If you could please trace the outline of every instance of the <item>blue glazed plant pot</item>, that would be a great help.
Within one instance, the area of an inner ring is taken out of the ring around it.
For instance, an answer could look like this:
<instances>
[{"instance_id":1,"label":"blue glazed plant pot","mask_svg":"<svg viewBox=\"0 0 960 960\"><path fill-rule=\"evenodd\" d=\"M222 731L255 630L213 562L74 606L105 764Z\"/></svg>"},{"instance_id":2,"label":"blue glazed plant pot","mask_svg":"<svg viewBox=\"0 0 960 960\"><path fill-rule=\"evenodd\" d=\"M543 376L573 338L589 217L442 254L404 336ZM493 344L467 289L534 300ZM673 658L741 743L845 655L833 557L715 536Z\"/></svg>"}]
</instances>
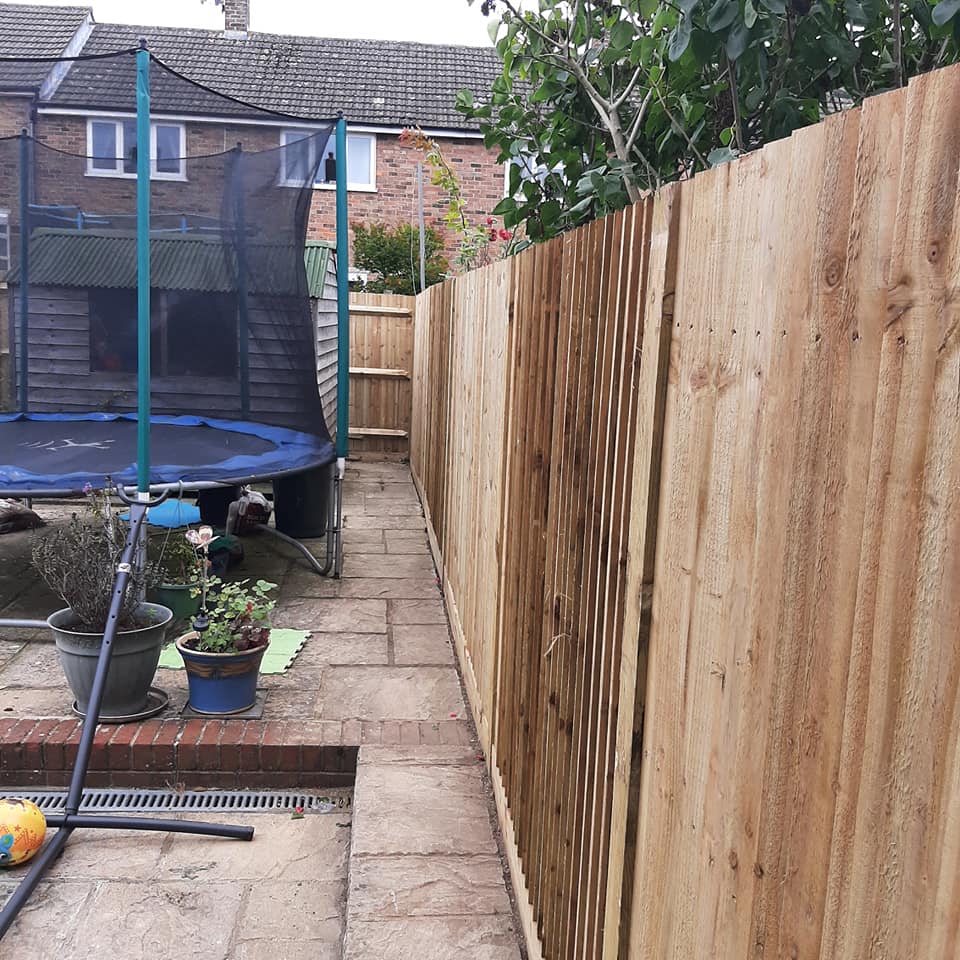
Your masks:
<instances>
[{"instance_id":1,"label":"blue glazed plant pot","mask_svg":"<svg viewBox=\"0 0 960 960\"><path fill-rule=\"evenodd\" d=\"M245 712L255 705L260 664L267 645L239 653L211 653L192 650L185 643L197 635L192 632L178 638L176 646L184 662L188 680L189 705L195 712L212 715L227 715Z\"/></svg>"}]
</instances>

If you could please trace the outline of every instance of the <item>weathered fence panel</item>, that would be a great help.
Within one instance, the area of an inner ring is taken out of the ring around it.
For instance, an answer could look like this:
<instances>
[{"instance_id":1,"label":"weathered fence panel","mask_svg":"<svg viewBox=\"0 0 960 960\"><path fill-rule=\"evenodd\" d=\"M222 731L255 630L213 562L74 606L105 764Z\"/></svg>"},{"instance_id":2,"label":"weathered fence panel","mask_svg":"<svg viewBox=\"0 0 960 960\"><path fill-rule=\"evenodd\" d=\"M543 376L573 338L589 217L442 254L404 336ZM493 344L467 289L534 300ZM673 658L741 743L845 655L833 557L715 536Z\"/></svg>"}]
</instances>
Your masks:
<instances>
[{"instance_id":1,"label":"weathered fence panel","mask_svg":"<svg viewBox=\"0 0 960 960\"><path fill-rule=\"evenodd\" d=\"M530 955L557 959L810 957L820 960L948 960L960 955L960 414L960 66L932 74L743 159L663 190L656 197L514 258L432 289L418 299L411 462L423 498L470 700L486 750Z\"/></svg>"},{"instance_id":2,"label":"weathered fence panel","mask_svg":"<svg viewBox=\"0 0 960 960\"><path fill-rule=\"evenodd\" d=\"M408 456L412 394L413 346L414 339L413 322L416 301L414 297L386 294L355 293L350 293L350 448L352 454Z\"/></svg>"}]
</instances>

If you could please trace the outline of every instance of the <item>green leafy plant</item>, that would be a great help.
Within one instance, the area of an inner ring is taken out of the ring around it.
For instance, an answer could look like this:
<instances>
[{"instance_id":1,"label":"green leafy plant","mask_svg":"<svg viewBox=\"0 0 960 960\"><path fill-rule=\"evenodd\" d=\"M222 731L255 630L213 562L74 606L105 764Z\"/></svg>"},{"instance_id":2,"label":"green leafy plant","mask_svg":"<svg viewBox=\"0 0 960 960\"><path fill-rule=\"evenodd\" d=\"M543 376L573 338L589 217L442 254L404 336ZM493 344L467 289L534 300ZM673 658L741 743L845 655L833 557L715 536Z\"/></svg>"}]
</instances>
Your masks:
<instances>
[{"instance_id":1,"label":"green leafy plant","mask_svg":"<svg viewBox=\"0 0 960 960\"><path fill-rule=\"evenodd\" d=\"M153 564L159 582L167 584L193 584L199 581L201 576L200 564L203 562L196 548L183 537L177 536L166 536L161 538L151 539L148 545L148 556Z\"/></svg>"},{"instance_id":2,"label":"green leafy plant","mask_svg":"<svg viewBox=\"0 0 960 960\"><path fill-rule=\"evenodd\" d=\"M537 241L636 201L646 191L758 148L875 93L904 85L911 76L960 60L960 0L539 0L535 10L511 0L482 0L481 11L492 20L489 28L503 67L488 93L461 91L456 105L462 114L479 125L488 147L498 148L500 162L511 162L508 195L494 210L508 228L523 224L528 237Z\"/></svg>"},{"instance_id":3,"label":"green leafy plant","mask_svg":"<svg viewBox=\"0 0 960 960\"><path fill-rule=\"evenodd\" d=\"M270 616L276 601L268 595L277 585L261 579L224 582L216 577L207 577L205 585L190 592L195 596L205 595L208 626L187 642L192 649L215 653L242 652L269 644Z\"/></svg>"},{"instance_id":4,"label":"green leafy plant","mask_svg":"<svg viewBox=\"0 0 960 960\"><path fill-rule=\"evenodd\" d=\"M401 224L391 229L384 224L354 224L354 262L359 269L372 272L377 277L359 285L358 289L374 293L389 293L412 295L420 292L419 253L419 231L409 224ZM443 280L450 266L443 252L443 240L437 230L428 227L424 232L425 262L425 280L428 287Z\"/></svg>"}]
</instances>

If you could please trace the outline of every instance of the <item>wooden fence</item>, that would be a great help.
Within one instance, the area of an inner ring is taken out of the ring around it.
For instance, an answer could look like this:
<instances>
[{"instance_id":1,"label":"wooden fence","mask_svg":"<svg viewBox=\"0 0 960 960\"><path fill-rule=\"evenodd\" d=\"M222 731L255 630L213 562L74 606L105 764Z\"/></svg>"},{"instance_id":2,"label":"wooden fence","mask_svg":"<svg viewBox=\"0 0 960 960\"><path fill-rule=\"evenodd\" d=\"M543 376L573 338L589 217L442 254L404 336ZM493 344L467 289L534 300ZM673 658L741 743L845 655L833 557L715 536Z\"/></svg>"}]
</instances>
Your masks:
<instances>
[{"instance_id":1,"label":"wooden fence","mask_svg":"<svg viewBox=\"0 0 960 960\"><path fill-rule=\"evenodd\" d=\"M350 394L349 417L351 455L373 454L378 456L408 456L411 409L411 374L413 362L413 318L415 307L415 297L384 294L350 293Z\"/></svg>"},{"instance_id":2,"label":"wooden fence","mask_svg":"<svg viewBox=\"0 0 960 960\"><path fill-rule=\"evenodd\" d=\"M430 289L417 300L411 463L424 501L470 701L489 764L531 957L749 960L757 956L863 960L946 960L960 955L960 106L960 66L930 75L752 155L663 190L655 198L506 261Z\"/></svg>"}]
</instances>

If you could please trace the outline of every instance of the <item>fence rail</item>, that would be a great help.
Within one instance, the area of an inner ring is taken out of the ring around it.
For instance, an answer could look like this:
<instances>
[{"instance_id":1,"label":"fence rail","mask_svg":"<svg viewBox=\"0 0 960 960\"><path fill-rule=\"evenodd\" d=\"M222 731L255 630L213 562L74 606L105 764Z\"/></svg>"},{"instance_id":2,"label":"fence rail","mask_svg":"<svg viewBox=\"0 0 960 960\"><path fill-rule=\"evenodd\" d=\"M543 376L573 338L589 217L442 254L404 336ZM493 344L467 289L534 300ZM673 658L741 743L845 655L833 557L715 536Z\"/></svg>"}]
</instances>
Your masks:
<instances>
[{"instance_id":1,"label":"fence rail","mask_svg":"<svg viewBox=\"0 0 960 960\"><path fill-rule=\"evenodd\" d=\"M759 954L845 960L944 960L960 955L960 329L960 67L952 67L658 194L655 198L510 259L432 288L417 299L411 463L424 501L470 701L489 762L530 954L550 958L753 958Z\"/></svg>"}]
</instances>

